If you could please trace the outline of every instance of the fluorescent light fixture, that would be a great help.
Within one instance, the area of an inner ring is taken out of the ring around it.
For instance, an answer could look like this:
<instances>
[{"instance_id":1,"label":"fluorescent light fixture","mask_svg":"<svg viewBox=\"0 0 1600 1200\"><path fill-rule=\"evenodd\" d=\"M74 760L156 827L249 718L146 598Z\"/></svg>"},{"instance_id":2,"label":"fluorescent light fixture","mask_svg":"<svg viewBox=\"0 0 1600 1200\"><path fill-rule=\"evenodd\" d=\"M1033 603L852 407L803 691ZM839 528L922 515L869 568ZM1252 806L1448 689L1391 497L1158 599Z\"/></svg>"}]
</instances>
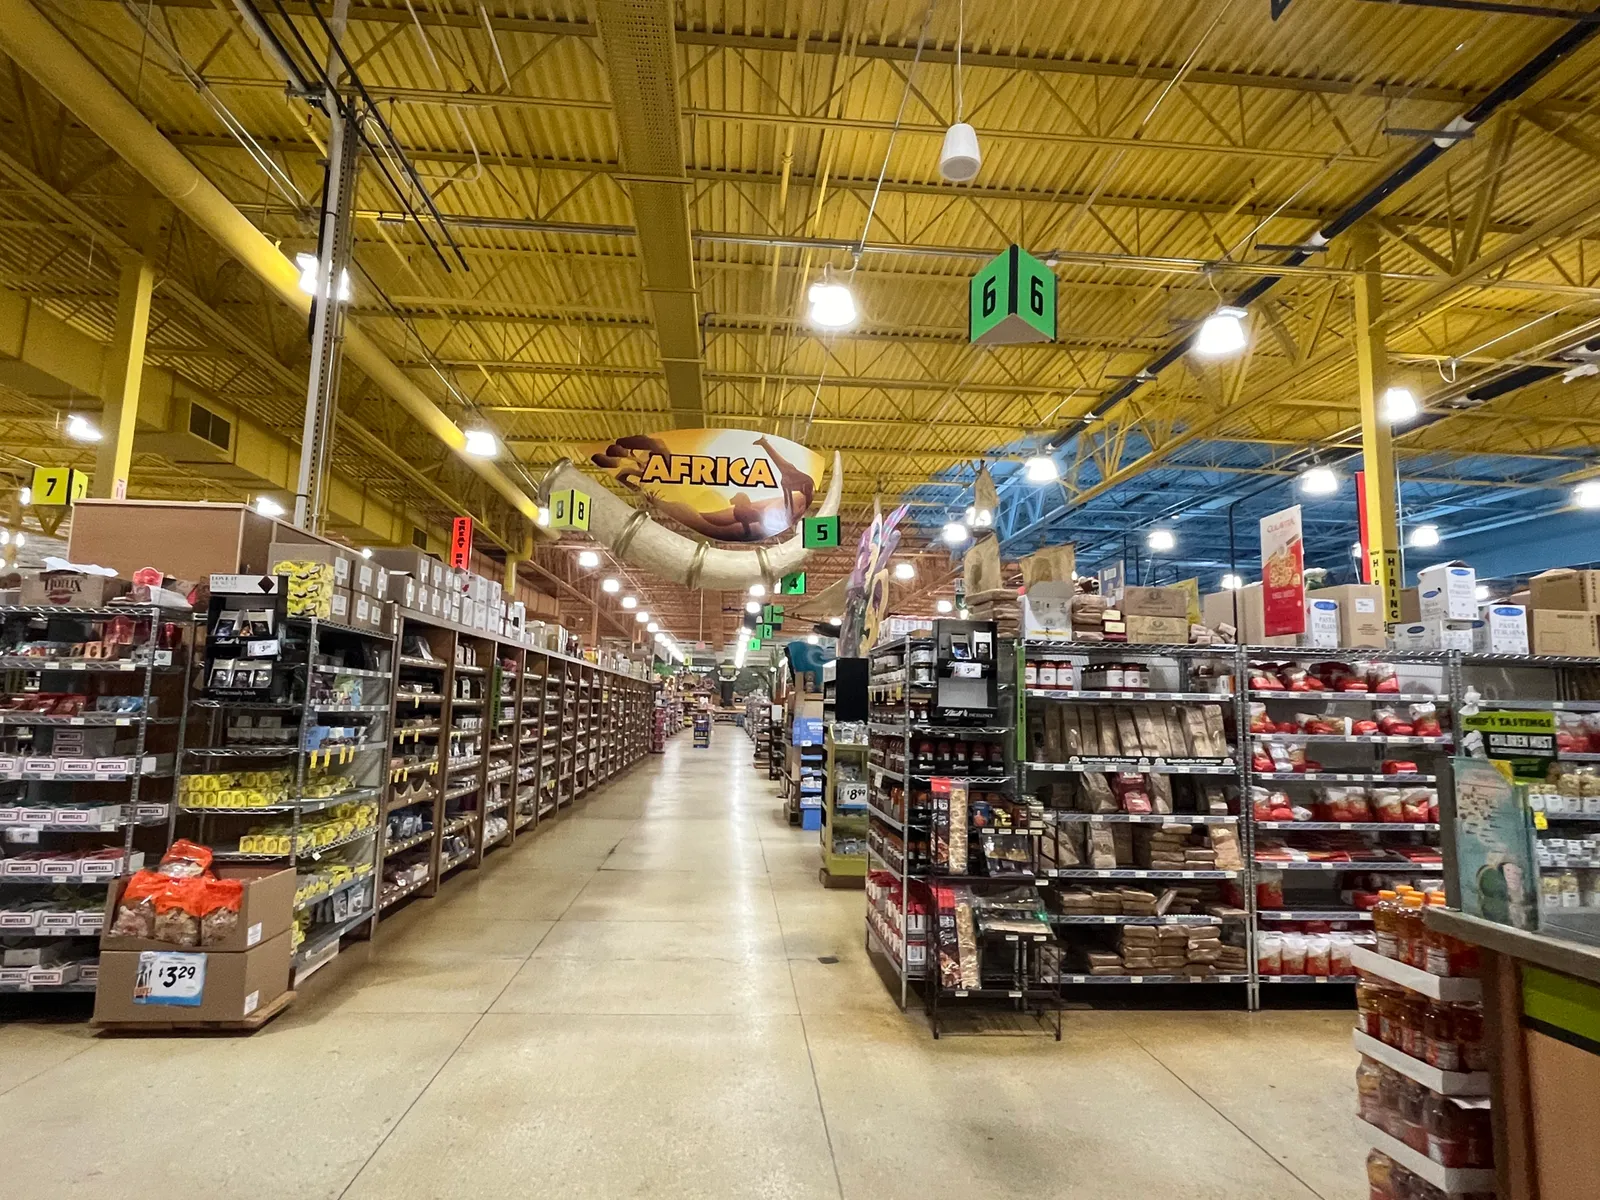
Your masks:
<instances>
[{"instance_id":1,"label":"fluorescent light fixture","mask_svg":"<svg viewBox=\"0 0 1600 1200\"><path fill-rule=\"evenodd\" d=\"M255 510L261 515L271 518L278 518L283 516L287 510L282 505L268 496L259 496L254 503Z\"/></svg>"},{"instance_id":2,"label":"fluorescent light fixture","mask_svg":"<svg viewBox=\"0 0 1600 1200\"><path fill-rule=\"evenodd\" d=\"M584 550L579 553L577 560L579 566L586 569L591 569L597 567L600 563L600 557L595 551L589 550Z\"/></svg>"},{"instance_id":3,"label":"fluorescent light fixture","mask_svg":"<svg viewBox=\"0 0 1600 1200\"><path fill-rule=\"evenodd\" d=\"M957 521L950 521L944 525L941 536L945 543L953 546L963 544L969 538L969 530L964 523Z\"/></svg>"},{"instance_id":4,"label":"fluorescent light fixture","mask_svg":"<svg viewBox=\"0 0 1600 1200\"><path fill-rule=\"evenodd\" d=\"M1148 533L1146 541L1149 549L1160 552L1170 551L1175 548L1175 537L1172 531L1167 529L1154 529Z\"/></svg>"},{"instance_id":5,"label":"fluorescent light fixture","mask_svg":"<svg viewBox=\"0 0 1600 1200\"><path fill-rule=\"evenodd\" d=\"M1491 595L1490 588L1485 584L1477 584L1475 588L1475 599L1479 602L1485 602L1489 600Z\"/></svg>"},{"instance_id":6,"label":"fluorescent light fixture","mask_svg":"<svg viewBox=\"0 0 1600 1200\"><path fill-rule=\"evenodd\" d=\"M1391 386L1382 395L1384 418L1392 424L1410 420L1418 416L1419 406L1413 393L1407 388L1399 386Z\"/></svg>"},{"instance_id":7,"label":"fluorescent light fixture","mask_svg":"<svg viewBox=\"0 0 1600 1200\"><path fill-rule=\"evenodd\" d=\"M619 580L614 577L606 577L601 584L602 591L608 594L617 594L621 588L621 584Z\"/></svg>"},{"instance_id":8,"label":"fluorescent light fixture","mask_svg":"<svg viewBox=\"0 0 1600 1200\"><path fill-rule=\"evenodd\" d=\"M1227 573L1222 576L1220 585L1223 590L1240 590L1244 585L1243 580L1240 575L1233 573Z\"/></svg>"},{"instance_id":9,"label":"fluorescent light fixture","mask_svg":"<svg viewBox=\"0 0 1600 1200\"><path fill-rule=\"evenodd\" d=\"M646 611L640 610L635 613L636 623L645 624L650 621L650 614Z\"/></svg>"},{"instance_id":10,"label":"fluorescent light fixture","mask_svg":"<svg viewBox=\"0 0 1600 1200\"><path fill-rule=\"evenodd\" d=\"M832 329L844 328L853 325L857 321L858 313L853 295L847 286L833 281L830 267L824 269L822 279L809 287L807 295L810 306L810 319L813 324L823 328Z\"/></svg>"},{"instance_id":11,"label":"fluorescent light fixture","mask_svg":"<svg viewBox=\"0 0 1600 1200\"><path fill-rule=\"evenodd\" d=\"M1411 530L1408 541L1409 545L1416 548L1430 548L1438 545L1441 539L1440 531L1436 525L1430 524L1421 524Z\"/></svg>"},{"instance_id":12,"label":"fluorescent light fixture","mask_svg":"<svg viewBox=\"0 0 1600 1200\"><path fill-rule=\"evenodd\" d=\"M1590 480L1578 483L1573 490L1572 497L1574 504L1581 508L1589 509L1600 508L1600 480Z\"/></svg>"},{"instance_id":13,"label":"fluorescent light fixture","mask_svg":"<svg viewBox=\"0 0 1600 1200\"><path fill-rule=\"evenodd\" d=\"M491 458L496 457L498 450L498 442L493 432L487 429L477 428L465 431L465 453L474 457Z\"/></svg>"},{"instance_id":14,"label":"fluorescent light fixture","mask_svg":"<svg viewBox=\"0 0 1600 1200\"><path fill-rule=\"evenodd\" d=\"M820 644L820 636L814 632L807 635L806 642L811 645L816 645Z\"/></svg>"},{"instance_id":15,"label":"fluorescent light fixture","mask_svg":"<svg viewBox=\"0 0 1600 1200\"><path fill-rule=\"evenodd\" d=\"M24 507L31 506L33 501L32 491L30 486L23 486L19 492L19 504Z\"/></svg>"},{"instance_id":16,"label":"fluorescent light fixture","mask_svg":"<svg viewBox=\"0 0 1600 1200\"><path fill-rule=\"evenodd\" d=\"M1247 315L1244 309L1228 306L1219 308L1203 322L1197 334L1192 348L1195 353L1203 357L1222 357L1238 353L1245 348L1247 341L1243 320Z\"/></svg>"},{"instance_id":17,"label":"fluorescent light fixture","mask_svg":"<svg viewBox=\"0 0 1600 1200\"><path fill-rule=\"evenodd\" d=\"M655 622L649 622L646 627L646 631L651 634L658 635L660 634L660 626Z\"/></svg>"},{"instance_id":18,"label":"fluorescent light fixture","mask_svg":"<svg viewBox=\"0 0 1600 1200\"><path fill-rule=\"evenodd\" d=\"M309 253L296 254L295 261L300 270L299 287L305 293L314 297L318 295L319 260L317 256ZM348 303L353 297L348 269L341 269L340 273L337 300L342 303Z\"/></svg>"},{"instance_id":19,"label":"fluorescent light fixture","mask_svg":"<svg viewBox=\"0 0 1600 1200\"><path fill-rule=\"evenodd\" d=\"M1025 463L1024 472L1028 483L1045 484L1059 479L1059 469L1053 458L1043 454L1030 457Z\"/></svg>"},{"instance_id":20,"label":"fluorescent light fixture","mask_svg":"<svg viewBox=\"0 0 1600 1200\"><path fill-rule=\"evenodd\" d=\"M746 612L753 615L761 612L762 607L759 601L755 600L751 600L746 602L745 609Z\"/></svg>"},{"instance_id":21,"label":"fluorescent light fixture","mask_svg":"<svg viewBox=\"0 0 1600 1200\"><path fill-rule=\"evenodd\" d=\"M1317 496L1324 496L1336 493L1339 487L1339 480L1334 471L1326 466L1316 465L1310 467L1299 476L1299 488L1308 495Z\"/></svg>"},{"instance_id":22,"label":"fluorescent light fixture","mask_svg":"<svg viewBox=\"0 0 1600 1200\"><path fill-rule=\"evenodd\" d=\"M73 414L68 418L65 428L66 436L75 441L87 443L96 443L102 440L101 431L84 417L79 414Z\"/></svg>"},{"instance_id":23,"label":"fluorescent light fixture","mask_svg":"<svg viewBox=\"0 0 1600 1200\"><path fill-rule=\"evenodd\" d=\"M373 552L370 547L363 547L360 552L363 559L371 559Z\"/></svg>"},{"instance_id":24,"label":"fluorescent light fixture","mask_svg":"<svg viewBox=\"0 0 1600 1200\"><path fill-rule=\"evenodd\" d=\"M902 581L908 581L914 578L917 573L913 564L909 562L900 562L895 565L893 572L895 578Z\"/></svg>"},{"instance_id":25,"label":"fluorescent light fixture","mask_svg":"<svg viewBox=\"0 0 1600 1200\"><path fill-rule=\"evenodd\" d=\"M622 598L621 605L624 609L631 610L637 607L638 601L636 597L630 595Z\"/></svg>"},{"instance_id":26,"label":"fluorescent light fixture","mask_svg":"<svg viewBox=\"0 0 1600 1200\"><path fill-rule=\"evenodd\" d=\"M748 590L749 595L755 597L764 597L767 593L767 587L762 583L755 583L750 586Z\"/></svg>"},{"instance_id":27,"label":"fluorescent light fixture","mask_svg":"<svg viewBox=\"0 0 1600 1200\"><path fill-rule=\"evenodd\" d=\"M945 599L941 599L936 602L936 608L939 613L946 614L952 612L954 606L950 600Z\"/></svg>"}]
</instances>

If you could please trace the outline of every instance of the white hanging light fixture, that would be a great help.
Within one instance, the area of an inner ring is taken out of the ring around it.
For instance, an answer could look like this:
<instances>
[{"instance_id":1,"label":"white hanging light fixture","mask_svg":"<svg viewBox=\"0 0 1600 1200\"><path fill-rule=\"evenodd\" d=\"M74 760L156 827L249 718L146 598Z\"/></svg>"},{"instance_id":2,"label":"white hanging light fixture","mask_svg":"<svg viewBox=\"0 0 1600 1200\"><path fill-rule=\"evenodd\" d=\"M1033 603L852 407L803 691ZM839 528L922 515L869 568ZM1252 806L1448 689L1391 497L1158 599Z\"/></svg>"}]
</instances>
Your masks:
<instances>
[{"instance_id":1,"label":"white hanging light fixture","mask_svg":"<svg viewBox=\"0 0 1600 1200\"><path fill-rule=\"evenodd\" d=\"M608 594L617 594L621 588L621 584L619 580L614 577L608 577L602 581L601 587L603 591Z\"/></svg>"},{"instance_id":2,"label":"white hanging light fixture","mask_svg":"<svg viewBox=\"0 0 1600 1200\"><path fill-rule=\"evenodd\" d=\"M489 458L497 457L498 449L497 439L491 430L480 428L464 430L465 440L464 450L466 454L476 457Z\"/></svg>"},{"instance_id":3,"label":"white hanging light fixture","mask_svg":"<svg viewBox=\"0 0 1600 1200\"><path fill-rule=\"evenodd\" d=\"M834 329L849 327L857 321L858 313L853 295L846 285L833 281L831 265L824 268L822 279L809 287L807 295L810 306L810 321L821 328Z\"/></svg>"},{"instance_id":4,"label":"white hanging light fixture","mask_svg":"<svg viewBox=\"0 0 1600 1200\"><path fill-rule=\"evenodd\" d=\"M896 579L902 581L908 581L914 578L916 573L913 563L901 561L895 565L893 573Z\"/></svg>"},{"instance_id":5,"label":"white hanging light fixture","mask_svg":"<svg viewBox=\"0 0 1600 1200\"><path fill-rule=\"evenodd\" d=\"M1408 539L1409 545L1415 548L1430 548L1438 545L1441 539L1441 535L1437 526L1433 524L1422 524L1413 528Z\"/></svg>"},{"instance_id":6,"label":"white hanging light fixture","mask_svg":"<svg viewBox=\"0 0 1600 1200\"><path fill-rule=\"evenodd\" d=\"M1243 581L1241 576L1235 573L1229 573L1223 575L1220 582L1220 587L1224 590L1240 590L1243 586Z\"/></svg>"},{"instance_id":7,"label":"white hanging light fixture","mask_svg":"<svg viewBox=\"0 0 1600 1200\"><path fill-rule=\"evenodd\" d=\"M579 553L577 560L578 564L581 568L590 569L597 567L600 563L600 558L597 552L590 550L584 550Z\"/></svg>"},{"instance_id":8,"label":"white hanging light fixture","mask_svg":"<svg viewBox=\"0 0 1600 1200\"><path fill-rule=\"evenodd\" d=\"M964 121L964 107L962 87L962 56L964 36L964 2L958 5L958 28L955 46L954 87L956 122L948 128L941 151L939 165L941 176L950 182L966 182L976 177L981 166L981 154L975 129Z\"/></svg>"},{"instance_id":9,"label":"white hanging light fixture","mask_svg":"<svg viewBox=\"0 0 1600 1200\"><path fill-rule=\"evenodd\" d=\"M637 607L638 601L636 597L630 595L622 598L621 605L625 610L631 610Z\"/></svg>"},{"instance_id":10,"label":"white hanging light fixture","mask_svg":"<svg viewBox=\"0 0 1600 1200\"><path fill-rule=\"evenodd\" d=\"M764 583L755 583L750 586L748 590L749 595L755 597L764 597L767 593L767 589Z\"/></svg>"},{"instance_id":11,"label":"white hanging light fixture","mask_svg":"<svg viewBox=\"0 0 1600 1200\"><path fill-rule=\"evenodd\" d=\"M1059 469L1054 459L1048 455L1036 454L1027 460L1024 467L1025 477L1028 482L1036 484L1046 484L1058 480L1060 476Z\"/></svg>"},{"instance_id":12,"label":"white hanging light fixture","mask_svg":"<svg viewBox=\"0 0 1600 1200\"><path fill-rule=\"evenodd\" d=\"M1299 479L1299 487L1305 494L1313 496L1324 496L1336 493L1339 487L1338 477L1332 469L1316 463L1302 473Z\"/></svg>"},{"instance_id":13,"label":"white hanging light fixture","mask_svg":"<svg viewBox=\"0 0 1600 1200\"><path fill-rule=\"evenodd\" d=\"M261 496L256 499L253 506L259 514L271 518L282 517L286 512L285 507L268 496Z\"/></svg>"},{"instance_id":14,"label":"white hanging light fixture","mask_svg":"<svg viewBox=\"0 0 1600 1200\"><path fill-rule=\"evenodd\" d=\"M963 544L969 538L969 530L964 523L957 521L950 521L944 525L941 536L944 542L953 546Z\"/></svg>"},{"instance_id":15,"label":"white hanging light fixture","mask_svg":"<svg viewBox=\"0 0 1600 1200\"><path fill-rule=\"evenodd\" d=\"M1600 480L1590 480L1581 482L1574 487L1572 497L1574 504L1578 507L1586 509L1600 508Z\"/></svg>"},{"instance_id":16,"label":"white hanging light fixture","mask_svg":"<svg viewBox=\"0 0 1600 1200\"><path fill-rule=\"evenodd\" d=\"M1219 308L1203 322L1197 334L1192 348L1195 353L1203 357L1222 357L1238 353L1245 348L1247 341L1243 320L1247 315L1245 310L1230 306L1224 306Z\"/></svg>"},{"instance_id":17,"label":"white hanging light fixture","mask_svg":"<svg viewBox=\"0 0 1600 1200\"><path fill-rule=\"evenodd\" d=\"M942 614L949 614L953 609L953 603L949 600L945 599L941 599L936 602L936 610Z\"/></svg>"},{"instance_id":18,"label":"white hanging light fixture","mask_svg":"<svg viewBox=\"0 0 1600 1200\"><path fill-rule=\"evenodd\" d=\"M86 443L98 443L102 438L102 434L99 429L80 414L73 414L68 418L65 428L66 436L75 441Z\"/></svg>"},{"instance_id":19,"label":"white hanging light fixture","mask_svg":"<svg viewBox=\"0 0 1600 1200\"><path fill-rule=\"evenodd\" d=\"M1153 551L1161 552L1170 551L1175 548L1175 536L1171 530L1165 529L1153 529L1147 536L1147 547Z\"/></svg>"},{"instance_id":20,"label":"white hanging light fixture","mask_svg":"<svg viewBox=\"0 0 1600 1200\"><path fill-rule=\"evenodd\" d=\"M636 612L635 617L637 623L642 624L648 624L650 621L650 614L643 610Z\"/></svg>"},{"instance_id":21,"label":"white hanging light fixture","mask_svg":"<svg viewBox=\"0 0 1600 1200\"><path fill-rule=\"evenodd\" d=\"M1392 424L1402 423L1417 417L1419 410L1419 405L1414 395L1409 389L1402 386L1391 386L1384 393L1382 399L1385 419Z\"/></svg>"},{"instance_id":22,"label":"white hanging light fixture","mask_svg":"<svg viewBox=\"0 0 1600 1200\"><path fill-rule=\"evenodd\" d=\"M316 255L307 253L298 253L295 258L296 265L300 268L299 287L306 294L314 297L318 295L319 260ZM337 300L341 303L348 303L353 297L348 269L341 269L337 291Z\"/></svg>"},{"instance_id":23,"label":"white hanging light fixture","mask_svg":"<svg viewBox=\"0 0 1600 1200\"><path fill-rule=\"evenodd\" d=\"M758 600L751 600L746 602L745 609L746 613L753 615L760 614L762 607Z\"/></svg>"}]
</instances>

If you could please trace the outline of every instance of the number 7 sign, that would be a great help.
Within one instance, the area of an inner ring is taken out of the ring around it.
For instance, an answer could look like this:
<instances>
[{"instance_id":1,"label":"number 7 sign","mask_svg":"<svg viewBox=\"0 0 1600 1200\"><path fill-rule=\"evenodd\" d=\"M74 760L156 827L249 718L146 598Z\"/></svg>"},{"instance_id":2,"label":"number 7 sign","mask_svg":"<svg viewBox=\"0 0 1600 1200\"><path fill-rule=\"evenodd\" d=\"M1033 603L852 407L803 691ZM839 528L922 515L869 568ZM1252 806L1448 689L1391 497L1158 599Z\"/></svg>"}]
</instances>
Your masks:
<instances>
[{"instance_id":1,"label":"number 7 sign","mask_svg":"<svg viewBox=\"0 0 1600 1200\"><path fill-rule=\"evenodd\" d=\"M88 493L90 478L86 473L67 467L35 467L32 483L32 504L36 507L57 507L71 505L84 498Z\"/></svg>"}]
</instances>

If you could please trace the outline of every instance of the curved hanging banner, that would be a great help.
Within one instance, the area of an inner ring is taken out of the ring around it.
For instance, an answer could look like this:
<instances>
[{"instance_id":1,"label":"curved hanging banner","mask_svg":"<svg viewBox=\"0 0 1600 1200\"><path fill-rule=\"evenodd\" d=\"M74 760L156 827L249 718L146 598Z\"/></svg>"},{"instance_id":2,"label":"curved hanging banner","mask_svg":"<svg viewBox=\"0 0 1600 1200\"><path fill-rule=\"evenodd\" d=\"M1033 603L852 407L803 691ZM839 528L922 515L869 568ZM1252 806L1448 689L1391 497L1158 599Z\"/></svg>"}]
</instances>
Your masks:
<instances>
[{"instance_id":1,"label":"curved hanging banner","mask_svg":"<svg viewBox=\"0 0 1600 1200\"><path fill-rule=\"evenodd\" d=\"M733 429L675 429L620 438L594 450L590 460L626 487L649 498L644 507L716 542L760 542L783 534L808 512L826 466L823 456L786 438Z\"/></svg>"}]
</instances>

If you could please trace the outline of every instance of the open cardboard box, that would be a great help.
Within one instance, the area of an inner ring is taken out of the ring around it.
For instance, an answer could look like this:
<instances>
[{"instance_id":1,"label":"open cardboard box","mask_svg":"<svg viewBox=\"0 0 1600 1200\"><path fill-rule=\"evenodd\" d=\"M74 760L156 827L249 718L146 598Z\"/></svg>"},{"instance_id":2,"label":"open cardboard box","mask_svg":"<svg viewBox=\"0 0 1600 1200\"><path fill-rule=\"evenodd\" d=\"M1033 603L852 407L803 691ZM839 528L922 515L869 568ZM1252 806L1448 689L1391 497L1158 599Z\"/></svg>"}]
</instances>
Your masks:
<instances>
[{"instance_id":1,"label":"open cardboard box","mask_svg":"<svg viewBox=\"0 0 1600 1200\"><path fill-rule=\"evenodd\" d=\"M164 947L174 961L197 970L195 994L181 998L140 991L141 960L168 957L149 950L104 951L100 955L94 1014L96 1024L148 1023L167 1024L177 1021L239 1021L272 1003L288 989L292 955L290 934L286 931L240 954Z\"/></svg>"},{"instance_id":2,"label":"open cardboard box","mask_svg":"<svg viewBox=\"0 0 1600 1200\"><path fill-rule=\"evenodd\" d=\"M176 950L195 949L222 954L246 951L287 931L292 922L296 875L291 868L216 863L212 869L217 878L241 880L244 884L239 920L233 933L224 941L197 948L177 946L169 942L113 934L118 904L131 876L123 876L109 886L104 928L100 943L102 951Z\"/></svg>"}]
</instances>

